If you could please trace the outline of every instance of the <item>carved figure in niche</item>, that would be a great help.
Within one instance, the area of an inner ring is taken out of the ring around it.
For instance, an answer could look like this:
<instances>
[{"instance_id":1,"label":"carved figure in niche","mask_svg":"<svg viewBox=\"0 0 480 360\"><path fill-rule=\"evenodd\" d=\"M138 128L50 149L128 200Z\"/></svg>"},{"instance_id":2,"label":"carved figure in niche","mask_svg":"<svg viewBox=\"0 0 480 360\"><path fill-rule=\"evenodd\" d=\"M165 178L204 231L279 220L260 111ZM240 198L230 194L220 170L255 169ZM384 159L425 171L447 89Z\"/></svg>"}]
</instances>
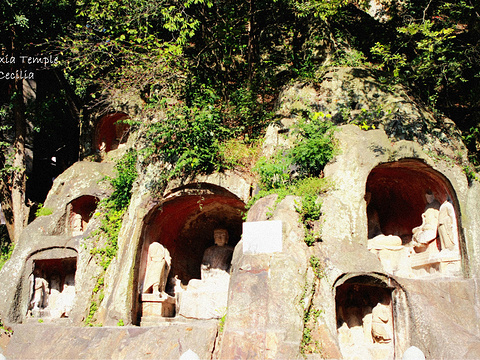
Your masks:
<instances>
[{"instance_id":1,"label":"carved figure in niche","mask_svg":"<svg viewBox=\"0 0 480 360\"><path fill-rule=\"evenodd\" d=\"M158 242L153 242L148 249L148 257L145 278L143 284L143 293L152 293L157 296L166 297L165 289L168 275L171 265L171 258L168 250Z\"/></svg>"},{"instance_id":2,"label":"carved figure in niche","mask_svg":"<svg viewBox=\"0 0 480 360\"><path fill-rule=\"evenodd\" d=\"M229 272L233 253L233 247L227 245L228 241L228 231L225 229L215 229L214 236L215 245L207 248L204 254L201 266L201 279L191 279L188 284L186 290L179 293L178 304L179 309L178 313L184 317L202 319L221 318L227 305L230 276Z\"/></svg>"},{"instance_id":3,"label":"carved figure in niche","mask_svg":"<svg viewBox=\"0 0 480 360\"><path fill-rule=\"evenodd\" d=\"M80 213L73 213L72 220L72 235L74 236L82 234L84 229L83 228L83 221L82 217Z\"/></svg>"},{"instance_id":4,"label":"carved figure in niche","mask_svg":"<svg viewBox=\"0 0 480 360\"><path fill-rule=\"evenodd\" d=\"M70 311L71 311L75 294L75 287L74 274L70 274L66 275L62 293L61 295L62 297L61 305L62 303L62 312L61 317L69 317Z\"/></svg>"},{"instance_id":5,"label":"carved figure in niche","mask_svg":"<svg viewBox=\"0 0 480 360\"><path fill-rule=\"evenodd\" d=\"M214 239L215 245L210 247L205 250L204 255L202 261L201 270L201 274L202 280L204 280L219 270L224 271L228 273L230 267L233 251L233 247L227 245L229 236L227 229L215 229L214 232Z\"/></svg>"},{"instance_id":6,"label":"carved figure in niche","mask_svg":"<svg viewBox=\"0 0 480 360\"><path fill-rule=\"evenodd\" d=\"M106 151L106 139L104 138L102 138L99 148L99 150L101 153L105 153Z\"/></svg>"},{"instance_id":7,"label":"carved figure in niche","mask_svg":"<svg viewBox=\"0 0 480 360\"><path fill-rule=\"evenodd\" d=\"M61 293L62 289L61 284L61 277L57 274L53 274L50 279L50 293L48 297L49 301L47 310L50 312L50 316L55 318L59 318L63 312L61 308Z\"/></svg>"},{"instance_id":8,"label":"carved figure in niche","mask_svg":"<svg viewBox=\"0 0 480 360\"><path fill-rule=\"evenodd\" d=\"M438 227L438 233L440 241L440 247L442 251L447 250L454 250L458 249L458 232L457 228L455 211L453 206L448 198L441 206L439 210Z\"/></svg>"},{"instance_id":9,"label":"carved figure in niche","mask_svg":"<svg viewBox=\"0 0 480 360\"><path fill-rule=\"evenodd\" d=\"M33 310L39 310L44 308L49 304L47 304L48 282L44 278L35 276L33 282L33 291L32 298L30 306Z\"/></svg>"},{"instance_id":10,"label":"carved figure in niche","mask_svg":"<svg viewBox=\"0 0 480 360\"><path fill-rule=\"evenodd\" d=\"M387 299L383 301L378 303L372 310L371 331L372 337L374 342L379 343L388 343L392 341L393 335L393 325L392 312L390 306L390 301L391 300Z\"/></svg>"},{"instance_id":11,"label":"carved figure in niche","mask_svg":"<svg viewBox=\"0 0 480 360\"><path fill-rule=\"evenodd\" d=\"M437 233L439 214L440 204L435 198L431 191L428 191L425 195L426 200L427 204L422 215L422 224L419 226L412 229L413 237L413 241L414 247L421 249L425 249L427 245L433 241L437 237Z\"/></svg>"}]
</instances>

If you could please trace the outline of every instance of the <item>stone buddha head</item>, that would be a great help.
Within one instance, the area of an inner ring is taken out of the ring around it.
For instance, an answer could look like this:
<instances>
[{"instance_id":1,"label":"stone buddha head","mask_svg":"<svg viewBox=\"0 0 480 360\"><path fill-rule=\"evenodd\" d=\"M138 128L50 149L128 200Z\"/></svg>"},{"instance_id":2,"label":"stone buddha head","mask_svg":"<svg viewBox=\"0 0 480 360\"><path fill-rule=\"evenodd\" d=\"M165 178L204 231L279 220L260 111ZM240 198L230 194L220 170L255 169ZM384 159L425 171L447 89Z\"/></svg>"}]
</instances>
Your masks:
<instances>
[{"instance_id":1,"label":"stone buddha head","mask_svg":"<svg viewBox=\"0 0 480 360\"><path fill-rule=\"evenodd\" d=\"M214 232L214 241L217 246L225 246L228 242L228 236L229 238L228 231L225 229L215 229Z\"/></svg>"}]
</instances>

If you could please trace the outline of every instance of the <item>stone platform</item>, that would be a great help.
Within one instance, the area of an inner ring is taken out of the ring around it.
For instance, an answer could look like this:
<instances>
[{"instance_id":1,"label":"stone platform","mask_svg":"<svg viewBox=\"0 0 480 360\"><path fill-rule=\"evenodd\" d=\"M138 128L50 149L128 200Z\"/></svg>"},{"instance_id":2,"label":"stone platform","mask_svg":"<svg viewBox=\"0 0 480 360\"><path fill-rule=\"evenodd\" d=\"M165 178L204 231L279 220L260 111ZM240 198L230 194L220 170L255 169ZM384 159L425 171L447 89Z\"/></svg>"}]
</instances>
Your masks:
<instances>
[{"instance_id":1,"label":"stone platform","mask_svg":"<svg viewBox=\"0 0 480 360\"><path fill-rule=\"evenodd\" d=\"M211 359L217 334L217 320L200 321L196 320L179 323L169 322L162 326L158 324L154 327L138 327L134 326L116 327L70 327L47 324L23 324L15 325L13 329L14 333L10 340L4 353L6 359L177 359L184 353L190 349L198 355L200 359Z\"/></svg>"}]
</instances>

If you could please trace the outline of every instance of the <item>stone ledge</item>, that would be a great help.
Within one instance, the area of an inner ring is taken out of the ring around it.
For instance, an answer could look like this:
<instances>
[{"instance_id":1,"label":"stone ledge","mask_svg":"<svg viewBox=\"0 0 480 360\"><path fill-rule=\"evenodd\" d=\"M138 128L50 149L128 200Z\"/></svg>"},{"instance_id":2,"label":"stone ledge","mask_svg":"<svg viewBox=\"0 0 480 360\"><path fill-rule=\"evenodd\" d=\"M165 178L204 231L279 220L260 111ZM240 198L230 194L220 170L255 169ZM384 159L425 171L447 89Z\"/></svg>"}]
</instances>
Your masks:
<instances>
[{"instance_id":1,"label":"stone ledge","mask_svg":"<svg viewBox=\"0 0 480 360\"><path fill-rule=\"evenodd\" d=\"M158 324L154 327L136 327L132 326L118 327L69 327L46 324L20 324L14 326L14 332L4 354L7 359L173 359L178 358L185 352L190 349L202 359L211 357L217 334L217 321L196 321L187 323L166 323L162 326Z\"/></svg>"}]
</instances>

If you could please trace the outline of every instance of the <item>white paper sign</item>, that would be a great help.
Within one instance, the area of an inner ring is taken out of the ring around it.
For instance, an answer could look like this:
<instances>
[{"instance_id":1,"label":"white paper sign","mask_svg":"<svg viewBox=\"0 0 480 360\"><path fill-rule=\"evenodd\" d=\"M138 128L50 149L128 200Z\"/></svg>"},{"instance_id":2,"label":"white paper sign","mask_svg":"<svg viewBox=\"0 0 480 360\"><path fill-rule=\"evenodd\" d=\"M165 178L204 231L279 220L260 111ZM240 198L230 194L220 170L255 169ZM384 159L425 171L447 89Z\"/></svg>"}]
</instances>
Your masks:
<instances>
[{"instance_id":1,"label":"white paper sign","mask_svg":"<svg viewBox=\"0 0 480 360\"><path fill-rule=\"evenodd\" d=\"M243 242L243 250L244 254L256 254L280 252L282 251L282 220L275 220L273 221L243 222L243 232L242 236Z\"/></svg>"}]
</instances>

